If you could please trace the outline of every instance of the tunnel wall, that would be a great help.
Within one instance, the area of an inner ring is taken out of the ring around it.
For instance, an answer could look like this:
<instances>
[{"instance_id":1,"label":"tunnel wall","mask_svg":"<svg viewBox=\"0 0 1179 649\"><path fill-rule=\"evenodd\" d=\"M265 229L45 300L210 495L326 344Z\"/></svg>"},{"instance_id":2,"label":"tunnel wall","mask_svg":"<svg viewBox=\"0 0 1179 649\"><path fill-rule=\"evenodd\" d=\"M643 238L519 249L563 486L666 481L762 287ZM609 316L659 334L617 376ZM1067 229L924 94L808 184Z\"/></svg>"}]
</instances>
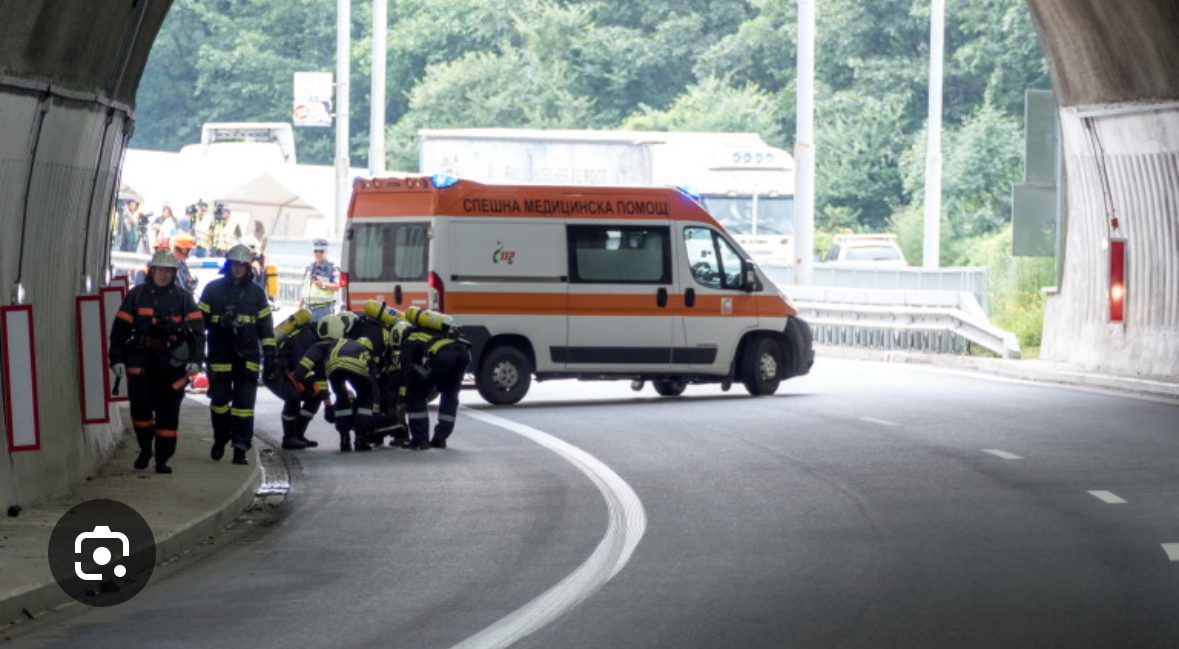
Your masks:
<instances>
[{"instance_id":1,"label":"tunnel wall","mask_svg":"<svg viewBox=\"0 0 1179 649\"><path fill-rule=\"evenodd\" d=\"M1174 0L1139 0L1130 4L1093 0L1027 0L1040 35L1059 103L1067 191L1058 292L1047 299L1041 356L1096 369L1156 375L1179 375L1179 34L1179 3ZM1127 247L1126 312L1124 323L1109 322L1107 239L1113 237L1125 238Z\"/></svg>"},{"instance_id":2,"label":"tunnel wall","mask_svg":"<svg viewBox=\"0 0 1179 649\"><path fill-rule=\"evenodd\" d=\"M0 0L0 213L0 305L16 304L18 284L25 290L23 303L32 306L41 449L11 452L8 448L4 403L0 398L0 434L4 457L0 462L0 506L30 505L62 493L89 477L117 444L121 427L115 407L111 424L82 425L75 297L84 294L96 295L104 281L108 255L109 225L121 163L133 122L132 102L152 43L172 0L104 0L95 3L66 0Z\"/></svg>"}]
</instances>

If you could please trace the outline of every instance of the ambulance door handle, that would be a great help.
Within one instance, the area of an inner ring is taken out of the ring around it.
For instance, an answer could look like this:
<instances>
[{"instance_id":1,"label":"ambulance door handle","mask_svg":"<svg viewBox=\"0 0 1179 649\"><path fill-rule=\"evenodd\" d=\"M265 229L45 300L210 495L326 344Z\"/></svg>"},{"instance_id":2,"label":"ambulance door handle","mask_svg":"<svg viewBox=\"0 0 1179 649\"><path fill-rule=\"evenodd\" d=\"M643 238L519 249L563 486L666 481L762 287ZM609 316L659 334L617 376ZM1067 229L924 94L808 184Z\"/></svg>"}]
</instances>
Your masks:
<instances>
[{"instance_id":1,"label":"ambulance door handle","mask_svg":"<svg viewBox=\"0 0 1179 649\"><path fill-rule=\"evenodd\" d=\"M662 287L658 289L657 296L657 306L662 307L666 307L668 300L668 293L666 289Z\"/></svg>"},{"instance_id":2,"label":"ambulance door handle","mask_svg":"<svg viewBox=\"0 0 1179 649\"><path fill-rule=\"evenodd\" d=\"M685 292L685 303L686 307L694 307L696 294L693 288L688 288Z\"/></svg>"},{"instance_id":3,"label":"ambulance door handle","mask_svg":"<svg viewBox=\"0 0 1179 649\"><path fill-rule=\"evenodd\" d=\"M394 300L395 304L400 305L402 302L402 290L400 285L395 285L394 290Z\"/></svg>"}]
</instances>

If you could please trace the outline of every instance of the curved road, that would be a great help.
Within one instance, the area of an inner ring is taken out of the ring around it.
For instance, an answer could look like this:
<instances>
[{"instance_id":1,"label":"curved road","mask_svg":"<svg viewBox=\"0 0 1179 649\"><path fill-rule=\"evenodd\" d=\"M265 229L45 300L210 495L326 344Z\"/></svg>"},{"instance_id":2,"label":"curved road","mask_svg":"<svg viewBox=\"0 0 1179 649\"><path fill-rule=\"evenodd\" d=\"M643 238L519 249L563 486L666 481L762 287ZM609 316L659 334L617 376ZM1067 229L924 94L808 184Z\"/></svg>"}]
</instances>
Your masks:
<instances>
[{"instance_id":1,"label":"curved road","mask_svg":"<svg viewBox=\"0 0 1179 649\"><path fill-rule=\"evenodd\" d=\"M914 367L822 359L811 376L785 383L776 397L754 399L713 387L692 387L677 400L631 392L625 384L543 383L518 407L491 409L469 393L450 450L419 453L383 448L367 454L339 454L324 423L312 428L323 447L291 454L295 485L273 526L227 534L220 550L152 582L140 596L119 608L76 610L20 634L5 646L434 647L602 648L697 647L1163 647L1179 645L1179 407L1123 397L1016 383ZM277 431L277 403L265 400L262 428Z\"/></svg>"}]
</instances>

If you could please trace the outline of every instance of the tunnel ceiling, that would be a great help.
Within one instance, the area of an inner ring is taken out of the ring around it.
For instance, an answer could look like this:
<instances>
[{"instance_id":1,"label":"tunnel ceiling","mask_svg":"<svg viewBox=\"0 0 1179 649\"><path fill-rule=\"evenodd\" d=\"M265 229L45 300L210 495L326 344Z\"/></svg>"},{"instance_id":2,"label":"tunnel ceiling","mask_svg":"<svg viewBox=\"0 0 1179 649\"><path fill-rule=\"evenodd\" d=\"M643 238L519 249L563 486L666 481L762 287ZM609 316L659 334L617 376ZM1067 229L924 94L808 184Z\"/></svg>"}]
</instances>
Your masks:
<instances>
[{"instance_id":1,"label":"tunnel ceiling","mask_svg":"<svg viewBox=\"0 0 1179 649\"><path fill-rule=\"evenodd\" d=\"M1063 106L1141 102L1164 102L1179 99L1179 0L1138 0L1128 3L1105 0L1027 0L1051 69L1054 87ZM48 83L77 92L91 92L131 106L154 39L173 0L0 0L0 76Z\"/></svg>"},{"instance_id":2,"label":"tunnel ceiling","mask_svg":"<svg viewBox=\"0 0 1179 649\"><path fill-rule=\"evenodd\" d=\"M1136 0L1130 3L1111 0L1027 0L1051 70L1054 89L1062 107L1128 103L1159 103L1179 100L1179 0Z\"/></svg>"},{"instance_id":3,"label":"tunnel ceiling","mask_svg":"<svg viewBox=\"0 0 1179 649\"><path fill-rule=\"evenodd\" d=\"M132 105L152 45L173 0L0 0L0 76L47 83L70 91L96 94L123 104Z\"/></svg>"}]
</instances>

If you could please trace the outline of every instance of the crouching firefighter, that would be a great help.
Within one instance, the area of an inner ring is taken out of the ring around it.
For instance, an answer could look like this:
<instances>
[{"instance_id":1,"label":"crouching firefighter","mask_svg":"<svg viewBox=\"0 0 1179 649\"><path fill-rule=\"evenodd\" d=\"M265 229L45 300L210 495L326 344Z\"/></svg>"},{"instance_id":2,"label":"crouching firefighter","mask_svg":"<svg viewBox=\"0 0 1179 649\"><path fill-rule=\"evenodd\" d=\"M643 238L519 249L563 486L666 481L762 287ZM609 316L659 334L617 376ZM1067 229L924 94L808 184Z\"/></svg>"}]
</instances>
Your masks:
<instances>
[{"instance_id":1,"label":"crouching firefighter","mask_svg":"<svg viewBox=\"0 0 1179 649\"><path fill-rule=\"evenodd\" d=\"M398 312L378 302L370 300L364 304L362 311L353 324L347 329L346 337L355 340L366 338L371 342L378 393L377 403L374 409L374 426L368 441L375 446L382 445L386 436L390 437L390 445L403 447L408 441L408 429L405 422L404 392L398 358L402 334L411 327Z\"/></svg>"},{"instance_id":2,"label":"crouching firefighter","mask_svg":"<svg viewBox=\"0 0 1179 649\"><path fill-rule=\"evenodd\" d=\"M283 431L282 449L295 450L318 446L318 442L306 438L306 431L320 406L321 400L314 390L310 389L297 379L295 375L299 361L313 344L320 341L316 326L312 322L311 312L307 309L300 309L275 328L276 354L276 363L267 369L267 373L264 377L264 383L270 391L284 401L281 415Z\"/></svg>"},{"instance_id":3,"label":"crouching firefighter","mask_svg":"<svg viewBox=\"0 0 1179 649\"><path fill-rule=\"evenodd\" d=\"M405 313L406 320L415 327L402 342L400 362L407 390L406 405L411 439L404 448L411 450L424 450L431 447L446 448L448 438L453 432L463 377L471 359L469 343L461 338L461 332L451 317L437 312L421 310L411 306ZM434 429L433 438L429 438L429 416L427 404L432 390L437 390L440 396L438 421Z\"/></svg>"},{"instance_id":4,"label":"crouching firefighter","mask_svg":"<svg viewBox=\"0 0 1179 649\"><path fill-rule=\"evenodd\" d=\"M372 431L374 410L377 394L371 346L369 339L350 340L344 337L344 325L339 316L326 316L317 323L323 341L312 346L300 362L301 380L305 381L322 371L334 396L334 406L324 414L335 426L340 436L340 448L341 452L372 450L367 438ZM354 443L351 433L355 431Z\"/></svg>"},{"instance_id":5,"label":"crouching firefighter","mask_svg":"<svg viewBox=\"0 0 1179 649\"><path fill-rule=\"evenodd\" d=\"M198 307L203 313L208 336L209 398L214 437L210 455L215 461L223 457L226 445L232 441L234 464L245 465L247 453L252 446L254 414L260 372L274 366L276 351L270 307L264 290L251 279L253 254L248 247L238 244L229 250L221 273L223 277L209 283L202 293Z\"/></svg>"},{"instance_id":6,"label":"crouching firefighter","mask_svg":"<svg viewBox=\"0 0 1179 649\"><path fill-rule=\"evenodd\" d=\"M146 272L147 281L132 288L120 306L110 332L109 359L117 381L127 378L131 415L140 453L134 463L136 469L145 469L153 456L153 440L156 473L171 474L173 469L166 464L176 450L180 408L190 376L199 372L204 358L205 332L201 314L191 295L173 283L179 263L173 253L161 249L153 255Z\"/></svg>"}]
</instances>

